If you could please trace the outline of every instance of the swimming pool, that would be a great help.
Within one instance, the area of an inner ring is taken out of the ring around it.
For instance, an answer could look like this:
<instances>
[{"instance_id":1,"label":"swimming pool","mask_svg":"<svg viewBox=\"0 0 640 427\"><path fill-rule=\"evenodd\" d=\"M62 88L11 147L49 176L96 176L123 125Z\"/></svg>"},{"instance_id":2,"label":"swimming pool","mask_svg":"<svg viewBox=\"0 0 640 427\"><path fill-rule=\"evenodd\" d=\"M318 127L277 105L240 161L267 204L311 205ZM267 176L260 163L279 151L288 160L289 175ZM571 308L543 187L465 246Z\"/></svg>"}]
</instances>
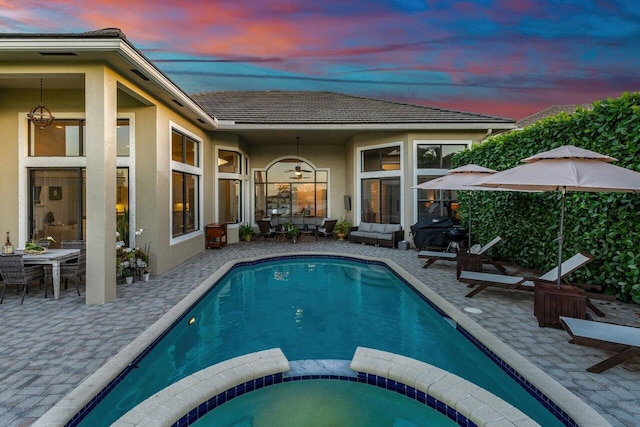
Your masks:
<instances>
[{"instance_id":1,"label":"swimming pool","mask_svg":"<svg viewBox=\"0 0 640 427\"><path fill-rule=\"evenodd\" d=\"M301 255L243 262L216 280L217 285L206 291L197 304L178 317L171 330L166 333L123 371L117 380L110 383L101 397L87 404L91 410L82 421L80 425L107 425L146 397L169 384L202 368L235 356L271 347L281 347L289 360L314 359L350 359L356 346L361 345L398 353L442 367L477 384L510 402L544 425L560 425L558 421L535 399L513 381L514 372L506 373L494 363L445 316L396 274L379 261L365 261L343 256L315 256ZM71 424L75 424L84 414L79 414Z\"/></svg>"}]
</instances>

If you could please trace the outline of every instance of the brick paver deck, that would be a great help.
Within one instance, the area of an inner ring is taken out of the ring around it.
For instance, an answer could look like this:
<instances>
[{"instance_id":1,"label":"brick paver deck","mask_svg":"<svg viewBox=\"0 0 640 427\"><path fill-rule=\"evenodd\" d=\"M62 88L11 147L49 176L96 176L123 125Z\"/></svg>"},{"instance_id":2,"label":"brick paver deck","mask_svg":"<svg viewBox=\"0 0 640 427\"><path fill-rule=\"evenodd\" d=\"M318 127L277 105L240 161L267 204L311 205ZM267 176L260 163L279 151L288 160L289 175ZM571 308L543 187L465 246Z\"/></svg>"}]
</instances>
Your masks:
<instances>
[{"instance_id":1,"label":"brick paver deck","mask_svg":"<svg viewBox=\"0 0 640 427\"><path fill-rule=\"evenodd\" d=\"M4 426L28 426L127 344L164 314L202 281L228 261L253 256L290 252L315 252L320 251L386 258L392 260L459 308L471 307L483 310L480 314L466 313L598 411L614 426L640 426L640 363L636 361L624 363L601 374L588 373L585 369L610 354L601 350L569 344L566 331L538 327L533 314L533 293L487 289L472 299L464 298L468 288L455 279L455 263L439 262L424 270L415 250L403 251L328 240L315 242L277 244L263 241L243 242L204 252L163 275L129 285L118 285L116 301L102 306L87 306L72 287L63 292L60 300L44 299L44 292L33 286L23 305L11 287L0 310L0 424ZM602 320L640 327L640 305L616 303L599 304L608 315Z\"/></svg>"}]
</instances>

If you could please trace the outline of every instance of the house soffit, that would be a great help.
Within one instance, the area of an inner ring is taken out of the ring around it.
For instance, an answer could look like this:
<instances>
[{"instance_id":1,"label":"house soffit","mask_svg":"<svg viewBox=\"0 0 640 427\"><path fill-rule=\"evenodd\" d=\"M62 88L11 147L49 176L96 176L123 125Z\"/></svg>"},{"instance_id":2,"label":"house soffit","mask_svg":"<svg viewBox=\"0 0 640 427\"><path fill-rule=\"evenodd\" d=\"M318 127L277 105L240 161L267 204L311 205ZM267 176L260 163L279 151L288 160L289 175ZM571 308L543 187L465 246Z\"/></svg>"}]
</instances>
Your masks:
<instances>
[{"instance_id":1,"label":"house soffit","mask_svg":"<svg viewBox=\"0 0 640 427\"><path fill-rule=\"evenodd\" d=\"M112 32L51 35L15 34L0 34L0 64L5 63L17 64L22 63L57 64L104 63L139 86L142 90L159 99L168 107L194 122L200 127L207 130L217 130L217 121L198 106L195 102L130 44L119 31ZM0 88L13 88L34 89L39 88L41 74L33 74L27 75L0 75ZM50 89L63 89L84 88L84 79L69 79L59 74L47 84Z\"/></svg>"}]
</instances>

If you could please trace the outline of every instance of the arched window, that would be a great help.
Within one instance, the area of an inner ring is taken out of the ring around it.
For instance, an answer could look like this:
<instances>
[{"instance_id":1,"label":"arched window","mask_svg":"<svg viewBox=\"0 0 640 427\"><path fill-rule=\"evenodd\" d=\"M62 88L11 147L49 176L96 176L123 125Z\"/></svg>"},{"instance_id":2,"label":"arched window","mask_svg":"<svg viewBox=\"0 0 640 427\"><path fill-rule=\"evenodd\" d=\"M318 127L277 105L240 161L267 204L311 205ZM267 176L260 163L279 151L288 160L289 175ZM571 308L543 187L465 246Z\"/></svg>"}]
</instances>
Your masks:
<instances>
[{"instance_id":1,"label":"arched window","mask_svg":"<svg viewBox=\"0 0 640 427\"><path fill-rule=\"evenodd\" d=\"M255 192L255 220L273 216L293 219L294 216L307 217L327 217L327 198L328 176L327 171L317 170L306 162L296 159L285 159L275 163L265 170L254 172Z\"/></svg>"}]
</instances>

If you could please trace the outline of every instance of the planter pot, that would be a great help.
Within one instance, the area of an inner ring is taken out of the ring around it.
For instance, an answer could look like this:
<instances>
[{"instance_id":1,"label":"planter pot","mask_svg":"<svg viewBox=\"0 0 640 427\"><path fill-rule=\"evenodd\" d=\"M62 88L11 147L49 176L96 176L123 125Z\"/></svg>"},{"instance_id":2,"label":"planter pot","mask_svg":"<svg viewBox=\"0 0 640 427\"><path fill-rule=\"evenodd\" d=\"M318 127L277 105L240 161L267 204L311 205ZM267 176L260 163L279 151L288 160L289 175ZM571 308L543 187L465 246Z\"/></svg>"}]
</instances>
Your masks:
<instances>
[{"instance_id":1,"label":"planter pot","mask_svg":"<svg viewBox=\"0 0 640 427\"><path fill-rule=\"evenodd\" d=\"M558 290L556 282L548 282L535 280L534 299L534 314L538 321L540 327L550 327L562 329L559 317L563 316L581 319L586 319L586 298L583 291L576 287L568 285L562 285Z\"/></svg>"},{"instance_id":2,"label":"planter pot","mask_svg":"<svg viewBox=\"0 0 640 427\"><path fill-rule=\"evenodd\" d=\"M346 236L346 233L335 233L336 237L341 241L345 240Z\"/></svg>"},{"instance_id":3,"label":"planter pot","mask_svg":"<svg viewBox=\"0 0 640 427\"><path fill-rule=\"evenodd\" d=\"M150 273L143 273L143 281L148 282L150 277Z\"/></svg>"},{"instance_id":4,"label":"planter pot","mask_svg":"<svg viewBox=\"0 0 640 427\"><path fill-rule=\"evenodd\" d=\"M133 282L133 276L126 276L125 279L126 284L132 284Z\"/></svg>"}]
</instances>

